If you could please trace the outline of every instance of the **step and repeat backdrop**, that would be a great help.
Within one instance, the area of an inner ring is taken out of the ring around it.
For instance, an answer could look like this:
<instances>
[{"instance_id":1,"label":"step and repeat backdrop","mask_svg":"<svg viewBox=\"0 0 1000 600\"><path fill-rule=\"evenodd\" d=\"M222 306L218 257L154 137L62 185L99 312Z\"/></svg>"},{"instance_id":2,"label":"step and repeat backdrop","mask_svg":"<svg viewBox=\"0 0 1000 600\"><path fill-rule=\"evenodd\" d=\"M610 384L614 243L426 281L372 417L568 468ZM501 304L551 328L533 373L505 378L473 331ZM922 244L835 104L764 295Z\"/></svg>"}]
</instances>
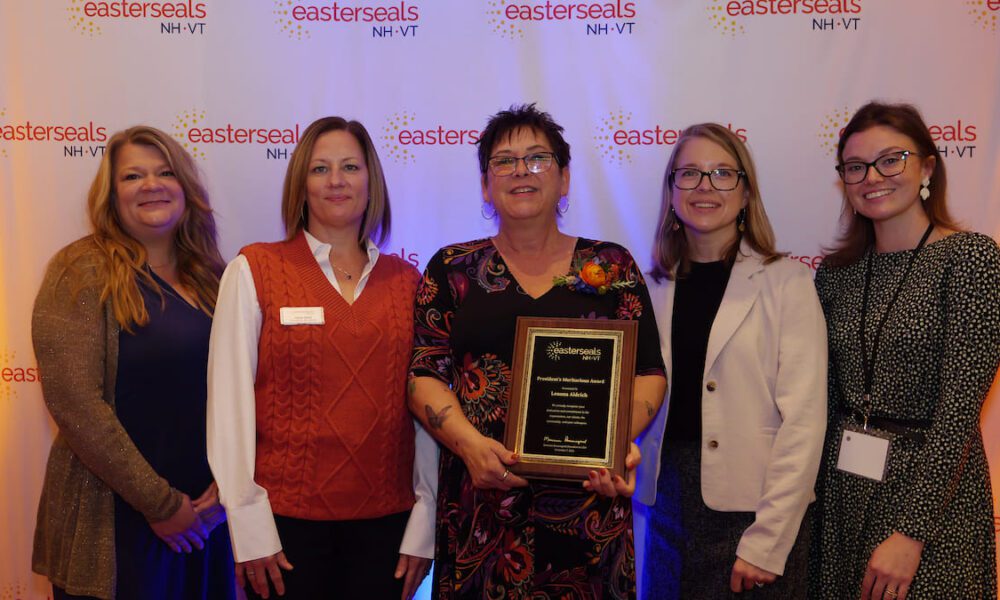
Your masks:
<instances>
[{"instance_id":1,"label":"step and repeat backdrop","mask_svg":"<svg viewBox=\"0 0 1000 600\"><path fill-rule=\"evenodd\" d=\"M394 221L392 238L384 249L422 268L439 245L493 234L494 224L483 219L475 143L489 115L514 103L536 102L564 126L572 148L571 187L564 231L623 243L648 265L665 163L681 129L708 119L726 124L748 142L757 160L764 198L782 250L814 269L837 231L842 198L833 165L837 135L855 108L873 97L919 105L949 166L952 210L966 227L1000 238L1000 0L329 0L325 2L250 0L0 0L0 549L0 600L47 598L49 589L30 569L31 540L42 476L54 429L43 404L30 337L30 310L47 261L59 248L86 233L85 195L109 137L122 128L145 122L175 135L196 158L208 182L226 259L249 242L280 239L280 187L290 154L304 128L317 117L334 114L363 121L375 139L389 182ZM993 393L983 423L996 481L1000 481L1000 395Z\"/></svg>"}]
</instances>

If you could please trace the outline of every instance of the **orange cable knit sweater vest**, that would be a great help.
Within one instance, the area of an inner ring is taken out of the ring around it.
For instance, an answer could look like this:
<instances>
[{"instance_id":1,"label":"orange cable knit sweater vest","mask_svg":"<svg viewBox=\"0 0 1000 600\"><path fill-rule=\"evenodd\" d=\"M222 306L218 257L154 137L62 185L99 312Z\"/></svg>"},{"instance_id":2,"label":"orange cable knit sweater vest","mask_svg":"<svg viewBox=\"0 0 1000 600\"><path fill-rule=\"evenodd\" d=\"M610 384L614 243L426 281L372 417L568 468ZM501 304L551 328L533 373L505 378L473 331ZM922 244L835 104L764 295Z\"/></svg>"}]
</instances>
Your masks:
<instances>
[{"instance_id":1,"label":"orange cable knit sweater vest","mask_svg":"<svg viewBox=\"0 0 1000 600\"><path fill-rule=\"evenodd\" d=\"M254 244L240 250L250 264L262 314L258 361L255 385L257 436L255 481L266 489L275 514L311 520L340 520L373 518L409 510L414 503L413 486L414 429L405 401L405 380L411 353L413 334L413 299L420 274L410 265L395 257L381 254L357 302L349 305L331 285L312 254L303 233L288 242ZM279 309L287 307L323 307L324 325L281 325Z\"/></svg>"}]
</instances>

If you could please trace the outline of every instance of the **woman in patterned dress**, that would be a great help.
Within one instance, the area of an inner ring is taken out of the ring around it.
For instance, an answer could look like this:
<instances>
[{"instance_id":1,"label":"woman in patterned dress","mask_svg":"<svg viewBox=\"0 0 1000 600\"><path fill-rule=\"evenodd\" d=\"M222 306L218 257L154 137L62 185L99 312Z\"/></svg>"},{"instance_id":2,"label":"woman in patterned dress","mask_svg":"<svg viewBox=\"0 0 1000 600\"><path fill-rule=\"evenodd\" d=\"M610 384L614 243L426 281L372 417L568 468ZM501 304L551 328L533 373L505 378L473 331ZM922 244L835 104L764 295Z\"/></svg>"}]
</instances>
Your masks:
<instances>
[{"instance_id":1,"label":"woman in patterned dress","mask_svg":"<svg viewBox=\"0 0 1000 600\"><path fill-rule=\"evenodd\" d=\"M620 246L566 235L558 229L559 203L569 189L569 147L549 115L527 105L500 112L486 126L479 147L485 217L498 219L499 230L495 237L443 247L429 263L417 295L414 359L411 366L410 407L443 446L440 469L434 598L630 598L636 596L630 496L634 489L634 469L639 457L634 443L628 458L630 473L627 479L596 469L583 484L523 479L507 470L518 458L501 444L508 407L516 318L520 316L631 319L639 323L632 438L646 426L659 405L665 385L656 328L644 281L629 252Z\"/></svg>"},{"instance_id":2,"label":"woman in patterned dress","mask_svg":"<svg viewBox=\"0 0 1000 600\"><path fill-rule=\"evenodd\" d=\"M989 476L979 424L981 408L1000 360L1000 250L989 236L959 230L947 212L945 166L922 118L912 106L869 103L855 114L840 137L837 168L845 184L844 235L817 272L816 284L828 323L830 349L828 434L819 486L819 521L813 548L810 598L995 598L997 593L992 503ZM862 459L852 459L852 446L868 444ZM886 456L881 439L889 440L885 470L878 461Z\"/></svg>"}]
</instances>

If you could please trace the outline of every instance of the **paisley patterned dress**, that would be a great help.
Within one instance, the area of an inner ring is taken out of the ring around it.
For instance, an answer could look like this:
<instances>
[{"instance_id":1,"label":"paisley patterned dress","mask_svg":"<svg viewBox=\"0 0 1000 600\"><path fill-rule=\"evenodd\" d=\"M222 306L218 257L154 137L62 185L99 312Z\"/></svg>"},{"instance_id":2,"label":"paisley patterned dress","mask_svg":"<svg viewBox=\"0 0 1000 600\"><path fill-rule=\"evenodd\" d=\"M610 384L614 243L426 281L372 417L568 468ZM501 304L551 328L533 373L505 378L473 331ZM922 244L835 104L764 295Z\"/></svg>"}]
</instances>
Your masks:
<instances>
[{"instance_id":1,"label":"paisley patterned dress","mask_svg":"<svg viewBox=\"0 0 1000 600\"><path fill-rule=\"evenodd\" d=\"M609 499L586 491L578 483L532 480L529 487L505 491L475 489L462 459L443 448L441 453L433 598L547 599L552 598L631 598L636 596L631 504L628 498ZM501 441L508 407L516 320L518 316L630 319L639 321L637 374L663 374L656 326L645 284L629 252L619 245L579 238L575 247L573 265L595 262L617 266L618 279L632 284L603 294L587 293L568 286L555 286L537 299L528 295L518 284L490 239L447 246L438 251L429 263L417 295L413 375L434 377L450 385L457 395L465 416L482 434Z\"/></svg>"}]
</instances>

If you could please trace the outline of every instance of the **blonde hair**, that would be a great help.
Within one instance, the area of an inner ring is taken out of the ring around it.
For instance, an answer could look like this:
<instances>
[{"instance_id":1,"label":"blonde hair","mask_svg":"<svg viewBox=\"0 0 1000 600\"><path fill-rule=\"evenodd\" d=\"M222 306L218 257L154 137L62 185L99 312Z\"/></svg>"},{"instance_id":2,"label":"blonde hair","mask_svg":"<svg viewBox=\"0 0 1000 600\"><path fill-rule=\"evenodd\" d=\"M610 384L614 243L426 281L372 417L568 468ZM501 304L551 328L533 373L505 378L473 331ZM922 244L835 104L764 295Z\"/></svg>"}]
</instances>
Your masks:
<instances>
[{"instance_id":1,"label":"blonde hair","mask_svg":"<svg viewBox=\"0 0 1000 600\"><path fill-rule=\"evenodd\" d=\"M685 143L692 138L702 138L718 144L736 160L738 169L745 173L743 180L747 202L744 224L746 230L738 235L724 255L724 259L731 264L735 260L741 241L745 240L752 249L763 257L765 265L783 256L775 248L775 236L764 207L757 181L756 169L749 151L744 142L727 127L714 123L703 123L690 126L683 131L672 151L665 170L662 189L662 199L653 251L653 267L650 274L657 282L685 274L690 268L689 248L683 226L672 209L673 190L671 175ZM674 224L680 225L679 229L674 230Z\"/></svg>"},{"instance_id":2,"label":"blonde hair","mask_svg":"<svg viewBox=\"0 0 1000 600\"><path fill-rule=\"evenodd\" d=\"M363 247L367 239L372 239L379 247L388 239L391 227L391 215L388 190L383 170L374 145L366 129L360 122L335 116L328 116L317 120L310 124L303 133L289 161L283 187L281 212L286 231L286 239L291 240L307 225L309 216L306 187L309 165L315 145L319 137L331 131L346 131L355 137L363 151L368 172L368 202L360 229L358 243Z\"/></svg>"},{"instance_id":3,"label":"blonde hair","mask_svg":"<svg viewBox=\"0 0 1000 600\"><path fill-rule=\"evenodd\" d=\"M110 139L88 195L88 212L93 231L93 240L107 258L101 272L104 282L100 300L109 302L116 320L124 330L131 332L133 325L144 326L149 322L149 315L138 286L139 279L164 298L162 289L146 268L147 254L145 247L125 230L119 214L115 194L116 161L123 147L128 144L151 147L160 150L184 192L185 208L174 233L178 275L182 285L193 293L196 306L210 316L214 310L223 262L217 247L215 222L205 189L200 180L196 166L190 155L168 134L149 126L136 126L114 134Z\"/></svg>"}]
</instances>

